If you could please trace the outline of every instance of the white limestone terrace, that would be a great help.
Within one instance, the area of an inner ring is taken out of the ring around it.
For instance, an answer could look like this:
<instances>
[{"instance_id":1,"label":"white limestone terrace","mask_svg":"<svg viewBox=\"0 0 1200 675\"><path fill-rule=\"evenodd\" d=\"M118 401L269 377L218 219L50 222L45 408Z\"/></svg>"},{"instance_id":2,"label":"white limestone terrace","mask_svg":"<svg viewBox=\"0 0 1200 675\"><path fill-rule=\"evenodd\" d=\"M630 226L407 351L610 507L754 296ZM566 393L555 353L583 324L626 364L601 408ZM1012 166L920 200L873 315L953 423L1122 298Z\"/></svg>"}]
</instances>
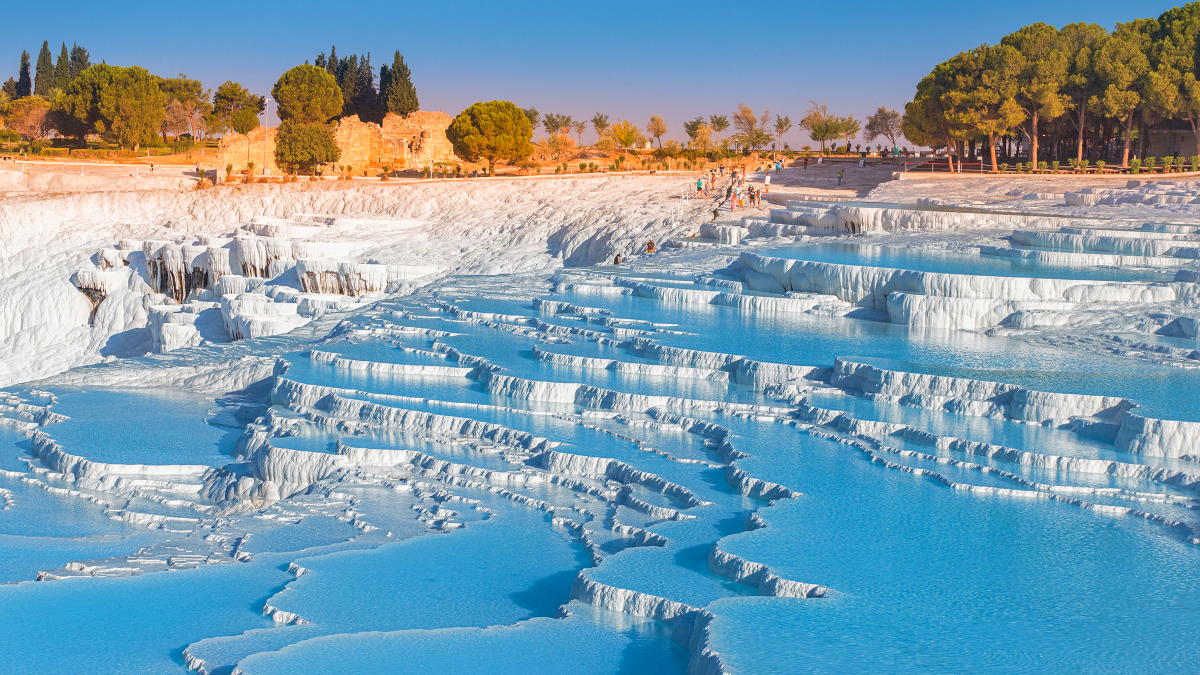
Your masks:
<instances>
[{"instance_id":1,"label":"white limestone terrace","mask_svg":"<svg viewBox=\"0 0 1200 675\"><path fill-rule=\"evenodd\" d=\"M753 542L797 538L776 515L779 508L829 495L805 495L807 438L825 441L866 477L924 477L919 490L950 492L980 510L1027 502L1059 505L1084 524L1102 518L1142 523L1171 541L1200 546L1200 409L1172 395L1195 385L1198 286L1187 252L1196 235L1185 202L1155 198L1188 186L1124 188L1142 200L1120 203L1118 217L1074 214L1066 196L1042 189L979 204L904 203L888 185L873 203L795 201L764 218L699 225L662 191L678 179L579 179L344 189L250 190L236 194L155 196L162 218L116 197L75 197L141 221L115 226L83 207L63 206L38 235L13 224L36 213L0 205L0 234L22 245L6 255L2 282L15 290L0 306L8 380L28 384L0 395L0 426L28 440L29 453L0 477L60 499L85 503L148 537L135 551L68 560L37 575L48 583L65 576L184 574L206 565L286 567L290 578L253 595L268 623L189 637L183 660L200 672L286 670L325 646L433 625L493 630L535 616L578 617L583 606L668 626L693 672L734 672L712 628L727 602L751 596L805 604L867 597ZM117 458L98 441L68 434L56 393L81 387L101 405L117 387L175 387L215 398L211 419L240 434L230 455L205 462L167 455L150 441ZM448 549L442 579L422 582L466 598L517 573L475 577L470 570L505 537L487 538L488 528L504 528L512 548L568 546L581 556L553 592L558 608L463 618L434 601L424 615L402 615L413 579L391 586L370 560L414 543ZM1054 263L1085 270L1132 265L1160 276L1139 280L980 275L782 258L765 249L816 244L844 240L984 259L1066 254ZM669 246L620 268L601 264L651 238ZM342 568L374 571L359 581L376 596L337 582ZM464 531L492 548L455 550ZM21 509L22 494L6 487L0 506ZM54 263L43 271L27 264L40 254ZM1014 601L1024 595L1014 585L997 593ZM1133 372L1166 385L1142 387ZM61 300L62 317L42 309Z\"/></svg>"},{"instance_id":2,"label":"white limestone terrace","mask_svg":"<svg viewBox=\"0 0 1200 675\"><path fill-rule=\"evenodd\" d=\"M689 648L692 670L724 673L720 656L697 630L713 615L707 604L730 594L718 580L735 581L742 593L820 600L839 591L818 579L797 577L737 552L737 536L712 535L709 524L739 510L743 494L761 505L804 497L794 487L758 475L748 462L767 449L740 438L721 418L798 429L833 442L881 470L926 476L945 488L975 496L1049 500L1079 508L1080 519L1099 513L1139 518L1185 540L1200 543L1194 512L1200 471L1188 451L1200 440L1200 421L1172 421L1138 414L1137 402L1116 396L1053 393L1012 384L894 370L841 358L831 363L770 363L743 355L685 347L698 326L645 318L729 295L764 301L718 303L746 319L765 320L781 311L770 295L744 294L728 283L710 292L677 272L719 257L684 254L641 265L640 271L570 271L554 277L553 295L517 301L529 279L453 278L407 302L386 301L346 318L322 317L310 327L327 337L249 339L232 344L192 347L134 362L118 362L74 370L39 387L110 383L205 361L213 371L239 369L227 357L284 352L262 384L239 395L249 405L267 406L238 441L236 463L207 467L120 465L92 461L86 447L64 447L53 440L57 423L52 399L13 397L11 419L36 442L29 480L108 504L150 504L165 495L194 512L186 519L128 507L112 513L170 536L171 556L148 547L140 556L80 561L41 575L46 580L72 574L128 574L275 558L242 543L271 537L254 519L266 514L274 527L324 514L356 528L355 547L371 550L418 532L481 527L463 513L473 507L500 514L527 509L548 514L549 525L583 546L591 562L575 578L568 598L613 612L668 623ZM289 565L307 584L269 596L262 607L277 629L206 639L188 648L188 664L203 672L256 663L278 649L346 632L300 609L321 577L300 552ZM1006 446L992 438L956 437L918 422L881 421L814 401L852 401L862 397L879 405L918 407L957 417L1026 424L1081 441L1046 449ZM382 489L411 499L418 530L398 531L361 501L337 496ZM831 297L785 308L784 313L832 318L846 315L852 306ZM697 546L708 552L699 569L668 562ZM1096 454L1084 439L1104 438L1109 450ZM528 344L535 358L530 363L509 345ZM725 489L704 477L713 468L724 476ZM621 310L625 298L636 298L644 311ZM489 292L501 298L493 304L455 299L485 297ZM308 438L331 440L332 448L296 442ZM751 518L751 531L773 526ZM737 396L730 381L749 385Z\"/></svg>"},{"instance_id":3,"label":"white limestone terrace","mask_svg":"<svg viewBox=\"0 0 1200 675\"><path fill-rule=\"evenodd\" d=\"M548 180L522 179L378 185L307 184L242 186L200 191L107 191L25 196L0 203L0 368L0 386L50 374L80 364L194 344L288 331L323 311L349 308L365 296L451 273L515 273L564 265L587 265L642 249L647 241L686 235L700 205L678 201L680 178L645 176L626 180L598 177Z\"/></svg>"}]
</instances>

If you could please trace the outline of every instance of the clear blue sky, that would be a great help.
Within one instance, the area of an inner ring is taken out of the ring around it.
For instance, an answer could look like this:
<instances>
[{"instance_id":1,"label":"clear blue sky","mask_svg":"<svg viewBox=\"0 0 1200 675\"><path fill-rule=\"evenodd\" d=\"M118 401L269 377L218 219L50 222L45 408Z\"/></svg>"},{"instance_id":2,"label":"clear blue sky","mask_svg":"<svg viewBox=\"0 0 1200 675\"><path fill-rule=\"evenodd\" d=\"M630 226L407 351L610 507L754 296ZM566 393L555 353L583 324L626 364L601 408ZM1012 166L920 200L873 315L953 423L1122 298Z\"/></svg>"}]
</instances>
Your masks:
<instances>
[{"instance_id":1,"label":"clear blue sky","mask_svg":"<svg viewBox=\"0 0 1200 675\"><path fill-rule=\"evenodd\" d=\"M103 3L62 0L52 7L35 2L10 3L3 10L5 30L0 31L0 79L15 74L21 48L34 58L42 40L49 40L55 57L61 41L86 45L95 61L145 66L159 75L189 74L211 88L230 78L266 95L280 72L336 45L340 54L369 52L376 67L400 49L411 67L423 108L455 112L475 101L498 98L587 119L597 111L644 126L650 114L664 115L674 139L684 136L679 123L698 114L727 113L740 103L799 119L811 98L828 103L832 112L863 117L881 104L901 110L919 78L941 59L1039 20L1058 26L1075 21L1092 21L1109 28L1118 21L1158 14L1179 2L1151 0L1092 0L1088 2L931 0L844 2L692 0L687 2L609 0L605 2L560 2L451 0L439 2L375 1L280 2L273 0L172 2L133 0ZM786 139L794 148L811 141L796 129Z\"/></svg>"}]
</instances>

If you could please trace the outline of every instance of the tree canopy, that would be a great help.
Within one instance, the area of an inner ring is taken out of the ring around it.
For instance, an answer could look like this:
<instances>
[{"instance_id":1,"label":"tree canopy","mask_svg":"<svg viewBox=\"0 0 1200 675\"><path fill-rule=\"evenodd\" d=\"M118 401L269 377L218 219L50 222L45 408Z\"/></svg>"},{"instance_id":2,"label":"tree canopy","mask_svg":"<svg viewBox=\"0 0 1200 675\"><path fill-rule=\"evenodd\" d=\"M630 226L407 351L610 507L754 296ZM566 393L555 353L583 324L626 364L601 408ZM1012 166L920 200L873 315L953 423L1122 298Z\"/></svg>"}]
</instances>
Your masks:
<instances>
[{"instance_id":1,"label":"tree canopy","mask_svg":"<svg viewBox=\"0 0 1200 675\"><path fill-rule=\"evenodd\" d=\"M656 141L661 149L662 146L661 137L666 134L667 130L666 124L662 117L657 115L652 115L647 125L647 134Z\"/></svg>"},{"instance_id":2,"label":"tree canopy","mask_svg":"<svg viewBox=\"0 0 1200 675\"><path fill-rule=\"evenodd\" d=\"M865 127L865 140L870 141L882 136L887 139L890 145L895 146L898 138L902 135L901 125L903 120L902 114L881 105L874 114L868 116Z\"/></svg>"},{"instance_id":3,"label":"tree canopy","mask_svg":"<svg viewBox=\"0 0 1200 675\"><path fill-rule=\"evenodd\" d=\"M277 133L275 141L275 154L276 164L285 170L306 173L310 173L320 165L335 162L340 158L340 150L335 141L332 128L328 124L315 122L300 122L290 119L282 122Z\"/></svg>"},{"instance_id":4,"label":"tree canopy","mask_svg":"<svg viewBox=\"0 0 1200 675\"><path fill-rule=\"evenodd\" d=\"M508 101L490 101L475 103L458 114L446 131L457 155L469 161L487 161L491 175L497 162L515 163L527 159L532 152L532 125L529 118L521 108Z\"/></svg>"},{"instance_id":5,"label":"tree canopy","mask_svg":"<svg viewBox=\"0 0 1200 675\"><path fill-rule=\"evenodd\" d=\"M231 128L237 129L233 124L233 119L244 111L249 111L255 116L265 110L265 101L264 97L252 94L241 84L227 80L219 86L213 94L211 107L207 120L209 132L220 133Z\"/></svg>"},{"instance_id":6,"label":"tree canopy","mask_svg":"<svg viewBox=\"0 0 1200 675\"><path fill-rule=\"evenodd\" d=\"M82 133L94 132L106 139L136 150L143 143L153 141L164 119L166 98L159 85L160 79L140 67L122 67L99 64L87 67L69 86L63 98L64 111L76 120Z\"/></svg>"},{"instance_id":7,"label":"tree canopy","mask_svg":"<svg viewBox=\"0 0 1200 675\"><path fill-rule=\"evenodd\" d=\"M324 123L339 115L344 105L342 92L333 76L326 70L313 65L305 64L294 67L283 73L272 89L272 96L278 104L278 115L281 120L289 120L299 123Z\"/></svg>"},{"instance_id":8,"label":"tree canopy","mask_svg":"<svg viewBox=\"0 0 1200 675\"><path fill-rule=\"evenodd\" d=\"M1200 128L1200 3L1193 2L1167 10L1159 16L1117 24L1111 32L1093 23L1077 22L1059 28L1036 22L1001 38L998 45L983 45L941 62L917 86L913 100L905 107L904 135L914 142L961 151L960 145L982 141L993 145L1002 139L1022 142L1032 163L1041 163L1047 143L1054 159L1071 155L1075 159L1119 157L1122 165L1128 165L1134 139L1144 145L1148 126L1162 121L1186 120L1195 135Z\"/></svg>"},{"instance_id":9,"label":"tree canopy","mask_svg":"<svg viewBox=\"0 0 1200 675\"><path fill-rule=\"evenodd\" d=\"M395 51L392 66L386 70L388 76L386 84L381 81L381 95L385 98L387 111L405 117L420 109L417 93L411 78L411 72L399 51Z\"/></svg>"}]
</instances>

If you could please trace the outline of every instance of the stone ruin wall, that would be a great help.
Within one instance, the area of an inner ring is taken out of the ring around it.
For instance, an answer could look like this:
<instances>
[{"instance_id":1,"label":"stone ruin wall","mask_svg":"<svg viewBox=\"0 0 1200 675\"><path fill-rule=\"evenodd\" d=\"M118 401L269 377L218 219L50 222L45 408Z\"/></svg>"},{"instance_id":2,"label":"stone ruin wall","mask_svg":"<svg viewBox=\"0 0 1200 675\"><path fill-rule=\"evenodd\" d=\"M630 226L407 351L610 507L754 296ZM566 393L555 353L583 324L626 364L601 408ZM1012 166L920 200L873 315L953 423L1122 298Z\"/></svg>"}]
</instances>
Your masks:
<instances>
[{"instance_id":1,"label":"stone ruin wall","mask_svg":"<svg viewBox=\"0 0 1200 675\"><path fill-rule=\"evenodd\" d=\"M422 168L437 162L458 162L445 132L453 118L447 114L433 111L417 111L405 118L389 113L381 125L363 122L356 116L339 119L334 130L335 141L342 151L337 166L352 166L355 175L363 175L364 170L379 169L390 166L394 170ZM219 148L220 172L223 178L226 165L232 165L235 172L245 170L248 161L255 163L255 174L261 175L264 166L271 175L282 174L274 161L275 136L278 128L259 127L246 135L230 132L221 138ZM247 159L247 141L250 145Z\"/></svg>"},{"instance_id":2,"label":"stone ruin wall","mask_svg":"<svg viewBox=\"0 0 1200 675\"><path fill-rule=\"evenodd\" d=\"M261 175L264 167L270 175L278 175L282 173L276 165L274 156L276 127L259 127L244 135L234 132L230 132L221 137L218 150L218 175L223 181L227 165L232 165L234 173L239 173L246 169L248 162L253 162L256 175Z\"/></svg>"}]
</instances>

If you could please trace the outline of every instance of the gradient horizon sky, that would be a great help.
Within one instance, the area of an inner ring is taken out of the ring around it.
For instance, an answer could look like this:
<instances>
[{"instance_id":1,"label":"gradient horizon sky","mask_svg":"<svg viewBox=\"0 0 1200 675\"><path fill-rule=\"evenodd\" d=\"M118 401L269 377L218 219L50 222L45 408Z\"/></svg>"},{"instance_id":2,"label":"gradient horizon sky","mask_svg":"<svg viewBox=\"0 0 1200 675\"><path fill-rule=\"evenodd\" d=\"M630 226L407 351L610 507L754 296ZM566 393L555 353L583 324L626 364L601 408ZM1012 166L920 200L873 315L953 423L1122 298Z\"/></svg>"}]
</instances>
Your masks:
<instances>
[{"instance_id":1,"label":"gradient horizon sky","mask_svg":"<svg viewBox=\"0 0 1200 675\"><path fill-rule=\"evenodd\" d=\"M1040 20L1056 26L1087 20L1111 29L1116 22L1157 15L1180 2L1097 0L1084 4L1021 0L987 4L936 0L908 4L880 1L839 3L691 1L686 3L616 0L602 3L490 2L281 2L273 0L234 3L221 0L190 4L153 2L84 3L70 0L55 3L51 13L40 3L14 3L3 10L8 28L0 37L0 79L16 75L20 50L28 50L34 63L42 40L49 40L55 58L62 41L87 46L94 62L144 66L163 77L185 73L212 88L230 78L265 96L281 72L337 45L339 54L370 53L376 71L399 48L410 66L423 109L454 113L478 100L507 99L526 107L588 119L597 111L644 126L651 113L665 117L669 138L684 139L681 122L697 115L728 114L740 103L800 120L811 99L827 103L831 112L863 118L882 105L902 111L920 78L942 59ZM783 139L793 147L813 143L798 127Z\"/></svg>"}]
</instances>

